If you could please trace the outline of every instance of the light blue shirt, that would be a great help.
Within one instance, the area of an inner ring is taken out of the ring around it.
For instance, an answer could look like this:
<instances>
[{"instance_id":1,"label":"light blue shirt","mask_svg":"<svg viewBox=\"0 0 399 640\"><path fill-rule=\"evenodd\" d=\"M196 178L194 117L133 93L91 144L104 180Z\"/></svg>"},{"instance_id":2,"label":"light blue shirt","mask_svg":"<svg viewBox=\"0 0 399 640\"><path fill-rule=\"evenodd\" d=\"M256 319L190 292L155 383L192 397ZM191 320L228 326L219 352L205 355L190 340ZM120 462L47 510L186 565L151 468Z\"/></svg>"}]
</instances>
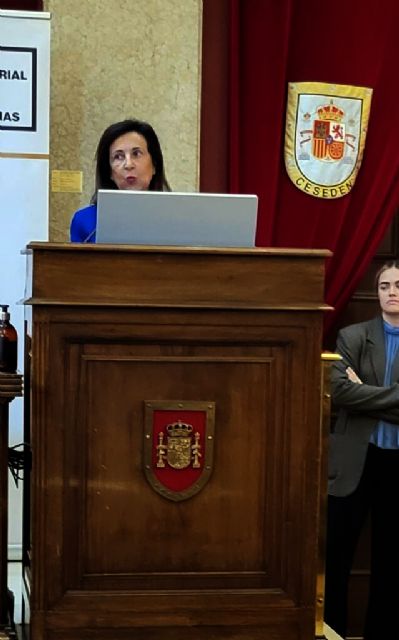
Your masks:
<instances>
[{"instance_id":1,"label":"light blue shirt","mask_svg":"<svg viewBox=\"0 0 399 640\"><path fill-rule=\"evenodd\" d=\"M390 386L392 382L392 367L398 352L399 346L399 327L395 327L384 321L385 344L386 354L386 363L384 379L384 386ZM383 449L399 449L399 426L383 421L379 421L375 429L370 438L371 443Z\"/></svg>"}]
</instances>

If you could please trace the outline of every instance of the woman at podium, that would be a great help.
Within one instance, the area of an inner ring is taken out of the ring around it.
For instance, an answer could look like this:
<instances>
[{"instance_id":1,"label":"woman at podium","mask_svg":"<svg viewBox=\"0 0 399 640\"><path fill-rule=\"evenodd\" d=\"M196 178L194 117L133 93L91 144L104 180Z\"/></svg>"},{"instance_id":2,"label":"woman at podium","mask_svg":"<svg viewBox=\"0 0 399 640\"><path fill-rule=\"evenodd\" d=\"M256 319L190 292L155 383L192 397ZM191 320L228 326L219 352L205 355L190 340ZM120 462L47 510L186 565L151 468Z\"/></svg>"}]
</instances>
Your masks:
<instances>
[{"instance_id":1,"label":"woman at podium","mask_svg":"<svg viewBox=\"0 0 399 640\"><path fill-rule=\"evenodd\" d=\"M72 242L95 243L96 239L97 205L97 195L98 189L110 189L164 191L170 190L165 174L163 156L158 137L151 125L143 121L131 119L111 124L103 133L99 141L96 153L96 168L95 191L89 205L76 211L73 216L70 227L70 238Z\"/></svg>"}]
</instances>

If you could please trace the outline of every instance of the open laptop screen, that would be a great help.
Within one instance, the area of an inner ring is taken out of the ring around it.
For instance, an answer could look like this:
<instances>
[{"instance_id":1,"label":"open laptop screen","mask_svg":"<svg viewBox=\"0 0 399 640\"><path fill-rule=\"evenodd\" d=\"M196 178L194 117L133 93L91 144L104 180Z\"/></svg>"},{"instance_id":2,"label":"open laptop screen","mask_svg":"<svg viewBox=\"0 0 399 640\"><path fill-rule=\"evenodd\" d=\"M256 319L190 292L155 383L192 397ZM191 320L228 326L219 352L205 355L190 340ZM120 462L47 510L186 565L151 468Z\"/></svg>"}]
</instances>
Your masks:
<instances>
[{"instance_id":1,"label":"open laptop screen","mask_svg":"<svg viewBox=\"0 0 399 640\"><path fill-rule=\"evenodd\" d=\"M254 195L246 195L170 192L107 190L99 190L97 204L97 221L96 242L100 243L219 247L253 247L255 242L258 197Z\"/></svg>"}]
</instances>

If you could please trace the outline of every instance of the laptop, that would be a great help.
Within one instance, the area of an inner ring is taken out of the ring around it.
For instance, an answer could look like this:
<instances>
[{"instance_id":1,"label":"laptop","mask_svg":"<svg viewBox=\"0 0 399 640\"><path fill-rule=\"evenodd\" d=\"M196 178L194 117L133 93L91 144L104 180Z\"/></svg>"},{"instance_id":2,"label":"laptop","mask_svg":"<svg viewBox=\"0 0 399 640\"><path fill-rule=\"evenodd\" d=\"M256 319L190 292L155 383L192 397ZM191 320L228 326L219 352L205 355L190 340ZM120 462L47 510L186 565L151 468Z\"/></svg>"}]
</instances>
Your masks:
<instances>
[{"instance_id":1,"label":"laptop","mask_svg":"<svg viewBox=\"0 0 399 640\"><path fill-rule=\"evenodd\" d=\"M148 245L217 247L253 247L255 242L258 199L256 195L140 191L116 190L99 190L97 202L97 220L96 243Z\"/></svg>"}]
</instances>

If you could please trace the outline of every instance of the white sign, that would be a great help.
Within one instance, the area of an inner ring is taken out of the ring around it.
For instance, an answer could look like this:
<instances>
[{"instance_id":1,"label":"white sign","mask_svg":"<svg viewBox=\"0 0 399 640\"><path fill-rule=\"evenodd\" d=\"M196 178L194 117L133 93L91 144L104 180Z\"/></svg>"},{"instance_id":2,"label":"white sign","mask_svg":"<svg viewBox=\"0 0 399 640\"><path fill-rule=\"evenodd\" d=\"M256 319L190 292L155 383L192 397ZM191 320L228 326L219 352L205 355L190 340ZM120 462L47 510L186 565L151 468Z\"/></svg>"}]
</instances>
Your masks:
<instances>
[{"instance_id":1,"label":"white sign","mask_svg":"<svg viewBox=\"0 0 399 640\"><path fill-rule=\"evenodd\" d=\"M37 49L25 47L8 47L0 46L0 130L11 129L15 130L36 131L37 123Z\"/></svg>"},{"instance_id":2,"label":"white sign","mask_svg":"<svg viewBox=\"0 0 399 640\"><path fill-rule=\"evenodd\" d=\"M49 154L49 149L50 37L50 13L0 10L0 153L13 154Z\"/></svg>"}]
</instances>

